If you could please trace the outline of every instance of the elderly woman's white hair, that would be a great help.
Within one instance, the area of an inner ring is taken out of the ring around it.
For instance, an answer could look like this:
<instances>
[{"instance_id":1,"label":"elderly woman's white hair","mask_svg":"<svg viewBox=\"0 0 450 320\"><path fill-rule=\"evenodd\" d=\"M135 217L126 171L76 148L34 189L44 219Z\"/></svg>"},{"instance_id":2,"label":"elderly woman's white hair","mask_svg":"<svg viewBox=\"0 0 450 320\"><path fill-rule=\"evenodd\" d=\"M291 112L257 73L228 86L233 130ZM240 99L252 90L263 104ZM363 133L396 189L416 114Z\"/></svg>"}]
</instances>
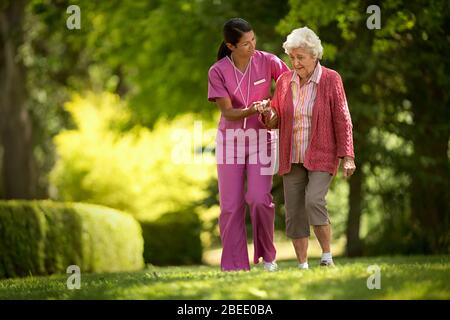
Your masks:
<instances>
[{"instance_id":1,"label":"elderly woman's white hair","mask_svg":"<svg viewBox=\"0 0 450 320\"><path fill-rule=\"evenodd\" d=\"M287 36L287 40L283 44L283 48L285 49L285 53L289 54L291 50L298 48L302 48L306 49L310 51L314 58L321 59L323 54L323 48L321 44L321 40L319 38L312 30L307 27L295 29Z\"/></svg>"}]
</instances>

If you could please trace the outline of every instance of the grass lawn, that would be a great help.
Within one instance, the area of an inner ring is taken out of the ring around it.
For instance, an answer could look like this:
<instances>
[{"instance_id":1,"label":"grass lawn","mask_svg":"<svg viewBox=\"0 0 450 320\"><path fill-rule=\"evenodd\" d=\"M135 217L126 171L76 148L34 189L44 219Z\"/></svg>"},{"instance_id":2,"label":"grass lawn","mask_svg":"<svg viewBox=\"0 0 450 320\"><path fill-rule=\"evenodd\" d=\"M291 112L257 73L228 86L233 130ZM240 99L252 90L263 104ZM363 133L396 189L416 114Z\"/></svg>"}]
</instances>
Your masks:
<instances>
[{"instance_id":1,"label":"grass lawn","mask_svg":"<svg viewBox=\"0 0 450 320\"><path fill-rule=\"evenodd\" d=\"M66 281L69 275L54 275L46 277L30 277L18 279L0 279L0 299L283 299L287 300L310 299L450 299L450 256L404 256L349 259L345 258L335 258L336 268L329 269L318 267L318 259L310 259L310 270L303 271L296 269L296 261L288 260L279 262L280 271L273 273L265 272L260 264L248 272L220 272L218 266L156 267L152 265L141 271L134 272L91 274L81 274L81 288L77 290L67 290ZM381 289L368 290L367 279L372 274L367 271L368 266L376 264L381 268Z\"/></svg>"}]
</instances>

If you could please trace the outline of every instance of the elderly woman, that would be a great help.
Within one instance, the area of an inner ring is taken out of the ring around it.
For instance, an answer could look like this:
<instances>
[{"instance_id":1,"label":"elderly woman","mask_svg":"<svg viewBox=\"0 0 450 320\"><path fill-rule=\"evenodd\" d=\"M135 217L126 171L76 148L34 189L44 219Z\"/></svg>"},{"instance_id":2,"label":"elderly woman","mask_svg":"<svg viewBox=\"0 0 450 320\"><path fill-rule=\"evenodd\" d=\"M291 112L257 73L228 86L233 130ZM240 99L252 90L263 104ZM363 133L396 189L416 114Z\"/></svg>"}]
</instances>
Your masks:
<instances>
[{"instance_id":1,"label":"elderly woman","mask_svg":"<svg viewBox=\"0 0 450 320\"><path fill-rule=\"evenodd\" d=\"M323 49L320 40L314 32L306 27L292 30L283 46L290 59L293 70L286 72L278 79L273 99L270 108L266 110L262 119L269 128L279 128L279 173L283 178L286 215L286 235L292 239L300 269L308 269L307 254L309 233L311 224L323 251L320 266L334 266L330 247L331 231L330 222L325 199L332 178L336 175L340 159L343 161L343 177L350 177L355 171L352 131L352 124L341 77L337 72L321 65L319 61L322 57Z\"/></svg>"}]
</instances>

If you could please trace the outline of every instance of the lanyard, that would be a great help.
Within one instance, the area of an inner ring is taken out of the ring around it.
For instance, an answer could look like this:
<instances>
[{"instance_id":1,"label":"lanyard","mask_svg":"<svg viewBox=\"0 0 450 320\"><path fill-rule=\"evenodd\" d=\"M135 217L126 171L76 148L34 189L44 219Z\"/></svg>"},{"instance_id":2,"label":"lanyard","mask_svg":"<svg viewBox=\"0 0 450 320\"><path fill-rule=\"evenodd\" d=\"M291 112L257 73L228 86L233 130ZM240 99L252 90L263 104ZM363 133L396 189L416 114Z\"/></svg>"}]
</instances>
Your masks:
<instances>
[{"instance_id":1,"label":"lanyard","mask_svg":"<svg viewBox=\"0 0 450 320\"><path fill-rule=\"evenodd\" d=\"M240 81L238 81L238 79L235 65L233 59L232 55L231 57L231 61L233 65L233 68L236 82L237 86L234 92L234 93L238 90L239 90L242 100L245 104L245 108L248 107L250 91L251 69L252 57L251 57L243 75ZM248 77L247 96L245 100L241 89L241 85L247 73L248 70ZM247 118L245 116L243 125L243 129L246 129L246 122Z\"/></svg>"}]
</instances>

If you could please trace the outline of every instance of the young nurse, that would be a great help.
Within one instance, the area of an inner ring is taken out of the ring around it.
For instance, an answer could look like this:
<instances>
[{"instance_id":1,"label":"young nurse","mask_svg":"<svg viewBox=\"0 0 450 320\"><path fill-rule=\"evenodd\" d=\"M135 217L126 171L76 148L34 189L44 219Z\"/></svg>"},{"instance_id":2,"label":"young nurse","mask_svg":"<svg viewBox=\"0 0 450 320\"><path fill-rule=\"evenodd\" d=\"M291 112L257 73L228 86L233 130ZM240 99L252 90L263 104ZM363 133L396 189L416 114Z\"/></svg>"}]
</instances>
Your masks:
<instances>
[{"instance_id":1,"label":"young nurse","mask_svg":"<svg viewBox=\"0 0 450 320\"><path fill-rule=\"evenodd\" d=\"M282 73L289 70L285 63L273 54L256 50L255 35L250 24L243 19L233 18L225 23L223 30L224 40L219 49L217 61L209 70L208 79L208 100L216 103L221 112L216 149L220 206L221 211L219 219L219 223L222 245L221 270L226 271L250 270L245 223L245 204L249 207L252 225L254 248L254 264L263 259L265 269L269 271L277 271L276 250L273 242L275 213L271 195L272 175L263 173L266 166L274 165L261 162L261 155L272 155L272 132L268 131L261 136L260 132L266 128L260 121L259 112L266 116L265 110L269 110L266 102L271 96L272 79L276 81Z\"/></svg>"}]
</instances>

